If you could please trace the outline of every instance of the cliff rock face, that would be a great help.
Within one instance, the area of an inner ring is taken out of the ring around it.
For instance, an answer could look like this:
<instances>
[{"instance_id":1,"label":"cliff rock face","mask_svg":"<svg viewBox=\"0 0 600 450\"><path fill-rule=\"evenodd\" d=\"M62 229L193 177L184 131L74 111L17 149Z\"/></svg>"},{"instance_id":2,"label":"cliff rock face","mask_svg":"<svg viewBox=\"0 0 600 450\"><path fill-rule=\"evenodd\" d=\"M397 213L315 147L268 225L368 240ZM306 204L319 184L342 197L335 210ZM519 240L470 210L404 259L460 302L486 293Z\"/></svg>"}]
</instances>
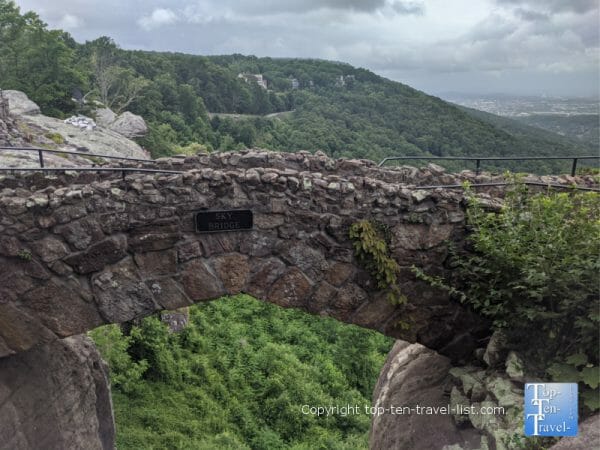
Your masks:
<instances>
[{"instance_id":1,"label":"cliff rock face","mask_svg":"<svg viewBox=\"0 0 600 450\"><path fill-rule=\"evenodd\" d=\"M60 449L113 450L115 433L107 368L93 344L84 334L53 342L16 355L0 359L0 449L23 450Z\"/></svg>"},{"instance_id":2,"label":"cliff rock face","mask_svg":"<svg viewBox=\"0 0 600 450\"><path fill-rule=\"evenodd\" d=\"M478 431L471 428L464 430L459 429L455 424L452 416L448 414L419 414L416 410L408 414L392 413L391 408L396 412L402 407L445 407L451 402L446 392L448 373L451 367L449 359L419 344L413 344L398 340L392 349L382 370L373 394L373 403L375 407L385 408L385 412L373 416L369 440L370 448L376 450L390 449L441 450L450 445L457 444L463 449L479 449L484 438Z\"/></svg>"},{"instance_id":3,"label":"cliff rock face","mask_svg":"<svg viewBox=\"0 0 600 450\"><path fill-rule=\"evenodd\" d=\"M73 155L44 153L45 167L89 166L102 162L97 158L85 156L89 153L111 156L145 159L149 157L148 153L127 137L142 136L148 130L142 117L125 112L109 128L98 128L91 130L77 127L58 119L40 114L39 107L21 91L3 90L3 98L8 101L9 117L0 118L0 146L41 147L54 150L78 152L82 155ZM1 151L0 156L0 167L39 167L37 151Z\"/></svg>"},{"instance_id":4,"label":"cliff rock face","mask_svg":"<svg viewBox=\"0 0 600 450\"><path fill-rule=\"evenodd\" d=\"M449 359L421 345L397 341L389 355L381 373L373 395L373 403L382 413L373 416L370 434L370 449L375 450L409 449L414 450L511 450L519 447L515 442L515 438L523 439L522 423L523 411L523 381L523 362L515 352L511 351L506 355L506 349L501 343L503 338L495 332L486 349L480 348L477 353L483 356L470 361L473 365L451 367ZM596 414L579 422L579 431L577 437L564 437L549 450L579 450L600 448L600 415ZM421 407L450 407L450 414L444 412L419 414L415 409L417 405ZM399 408L407 406L413 408L411 413L398 414ZM496 413L481 414L482 407L490 411L495 407Z\"/></svg>"},{"instance_id":5,"label":"cliff rock face","mask_svg":"<svg viewBox=\"0 0 600 450\"><path fill-rule=\"evenodd\" d=\"M3 90L2 92L4 97L9 100L9 112L14 115L35 115L40 113L40 109L38 105L34 102L29 99L26 94L20 91L14 90Z\"/></svg>"},{"instance_id":6,"label":"cliff rock face","mask_svg":"<svg viewBox=\"0 0 600 450\"><path fill-rule=\"evenodd\" d=\"M574 437L564 437L556 444L549 449L552 450L573 450L596 449L600 448L600 414L596 414L579 423L578 435Z\"/></svg>"}]
</instances>

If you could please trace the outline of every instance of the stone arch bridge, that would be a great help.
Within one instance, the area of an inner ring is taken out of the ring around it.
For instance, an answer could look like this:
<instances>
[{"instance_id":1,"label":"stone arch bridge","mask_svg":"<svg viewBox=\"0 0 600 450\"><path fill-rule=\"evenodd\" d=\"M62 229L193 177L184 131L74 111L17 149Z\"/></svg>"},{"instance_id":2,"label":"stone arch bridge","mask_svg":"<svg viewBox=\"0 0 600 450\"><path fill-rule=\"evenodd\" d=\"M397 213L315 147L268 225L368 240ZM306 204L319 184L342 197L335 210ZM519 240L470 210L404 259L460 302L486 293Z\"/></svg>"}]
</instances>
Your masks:
<instances>
[{"instance_id":1,"label":"stone arch bridge","mask_svg":"<svg viewBox=\"0 0 600 450\"><path fill-rule=\"evenodd\" d=\"M503 193L502 178L465 172L451 176L435 165L420 170L408 167L383 169L367 161L330 159L321 154L287 154L253 151L158 160L129 169L159 169L173 173L61 171L49 172L0 172L0 448L21 449L56 448L113 449L114 425L106 369L90 341L78 335L103 324L125 322L154 313L241 292L286 307L292 307L377 330L389 336L420 343L458 361L468 357L478 340L488 335L487 323L440 292L415 279L409 268L414 264L434 274L443 273L448 240L462 246L466 235L463 193L460 189L427 186L455 186L465 180L489 185L477 190L490 208L496 208ZM391 253L400 265L399 284L409 302L400 306L392 305L356 261L348 234L350 225L361 219L375 219L390 229ZM254 219L253 230L205 234L195 232L194 213L203 210L231 210L251 209ZM532 183L585 184L593 180L564 177L529 177ZM411 324L407 330L397 327L400 319Z\"/></svg>"},{"instance_id":2,"label":"stone arch bridge","mask_svg":"<svg viewBox=\"0 0 600 450\"><path fill-rule=\"evenodd\" d=\"M105 323L122 323L165 309L172 309L240 292L286 307L293 307L373 329L393 337L420 343L455 359L465 356L488 331L485 322L449 299L447 295L415 279L410 270L413 264L441 274L449 240L460 245L466 236L463 191L451 188L422 189L430 185L456 185L467 179L474 183L498 183L502 178L465 172L451 176L435 165L419 170L411 167L382 169L365 160L331 160L323 155L273 153L252 151L160 160L137 167L179 171L183 173L129 173L126 177L110 172L23 172L0 174L0 357L24 351L38 344L82 333ZM391 305L356 261L348 235L349 226L360 219L376 219L390 228L392 254L402 268L398 282L409 303L399 306ZM197 234L192 216L199 210L252 209L255 227L249 231ZM490 186L482 196L492 206L497 205L503 186ZM565 176L528 180L566 185L575 181ZM399 319L411 324L407 331L398 326Z\"/></svg>"}]
</instances>

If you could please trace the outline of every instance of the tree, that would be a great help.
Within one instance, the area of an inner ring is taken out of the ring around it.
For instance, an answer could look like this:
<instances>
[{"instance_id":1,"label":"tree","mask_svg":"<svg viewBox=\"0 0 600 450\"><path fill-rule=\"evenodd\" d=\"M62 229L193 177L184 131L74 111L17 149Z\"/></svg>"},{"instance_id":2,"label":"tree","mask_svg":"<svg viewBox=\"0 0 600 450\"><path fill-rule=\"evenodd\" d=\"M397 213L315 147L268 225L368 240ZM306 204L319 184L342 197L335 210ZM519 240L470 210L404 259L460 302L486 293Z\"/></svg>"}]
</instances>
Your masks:
<instances>
[{"instance_id":1,"label":"tree","mask_svg":"<svg viewBox=\"0 0 600 450\"><path fill-rule=\"evenodd\" d=\"M106 107L111 109L117 114L123 111L133 102L140 97L143 91L149 84L148 80L140 76L137 76L133 70L118 65L116 56L118 48L112 39L105 37L101 37L91 43L92 48L91 63L93 70L94 89L87 94L96 94L102 104Z\"/></svg>"},{"instance_id":2,"label":"tree","mask_svg":"<svg viewBox=\"0 0 600 450\"><path fill-rule=\"evenodd\" d=\"M83 77L75 66L73 49L69 46L71 39L69 35L59 30L48 30L46 25L33 11L21 15L19 8L12 1L0 0L0 79L3 89L15 89L23 91L38 104L45 114L60 115L74 109L75 105L70 99L72 90L82 84Z\"/></svg>"}]
</instances>

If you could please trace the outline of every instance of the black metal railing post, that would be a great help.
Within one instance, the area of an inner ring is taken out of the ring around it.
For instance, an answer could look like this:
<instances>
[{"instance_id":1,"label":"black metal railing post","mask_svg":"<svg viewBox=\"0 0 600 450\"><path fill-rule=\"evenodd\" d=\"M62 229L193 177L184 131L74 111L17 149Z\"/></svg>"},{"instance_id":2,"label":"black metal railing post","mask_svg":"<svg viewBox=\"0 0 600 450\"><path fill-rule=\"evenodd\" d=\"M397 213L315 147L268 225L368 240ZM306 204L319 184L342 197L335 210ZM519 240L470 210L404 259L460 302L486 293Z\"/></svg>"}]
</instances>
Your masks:
<instances>
[{"instance_id":1,"label":"black metal railing post","mask_svg":"<svg viewBox=\"0 0 600 450\"><path fill-rule=\"evenodd\" d=\"M38 150L39 159L40 167L43 168L44 168L43 150L39 149L41 150Z\"/></svg>"},{"instance_id":2,"label":"black metal railing post","mask_svg":"<svg viewBox=\"0 0 600 450\"><path fill-rule=\"evenodd\" d=\"M576 171L577 167L578 158L573 158L573 160L571 172L571 176L575 176L576 175Z\"/></svg>"},{"instance_id":3,"label":"black metal railing post","mask_svg":"<svg viewBox=\"0 0 600 450\"><path fill-rule=\"evenodd\" d=\"M481 159L478 158L476 161L476 175L479 175L480 173L480 167Z\"/></svg>"}]
</instances>

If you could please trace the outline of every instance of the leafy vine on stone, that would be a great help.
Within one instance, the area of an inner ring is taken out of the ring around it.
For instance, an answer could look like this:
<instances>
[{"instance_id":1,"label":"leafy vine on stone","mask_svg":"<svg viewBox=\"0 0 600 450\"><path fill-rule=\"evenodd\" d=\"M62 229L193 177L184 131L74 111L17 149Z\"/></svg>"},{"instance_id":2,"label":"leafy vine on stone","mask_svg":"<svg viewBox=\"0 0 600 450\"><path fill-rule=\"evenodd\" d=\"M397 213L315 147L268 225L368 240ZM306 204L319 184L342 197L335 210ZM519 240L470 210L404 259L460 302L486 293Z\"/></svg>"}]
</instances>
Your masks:
<instances>
[{"instance_id":1,"label":"leafy vine on stone","mask_svg":"<svg viewBox=\"0 0 600 450\"><path fill-rule=\"evenodd\" d=\"M349 236L353 243L355 255L362 266L376 279L378 289L387 290L387 298L394 304L403 304L407 301L406 297L402 294L397 282L397 278L400 268L397 262L391 257L386 237L385 225L367 220L362 220L351 225L349 232Z\"/></svg>"}]
</instances>

